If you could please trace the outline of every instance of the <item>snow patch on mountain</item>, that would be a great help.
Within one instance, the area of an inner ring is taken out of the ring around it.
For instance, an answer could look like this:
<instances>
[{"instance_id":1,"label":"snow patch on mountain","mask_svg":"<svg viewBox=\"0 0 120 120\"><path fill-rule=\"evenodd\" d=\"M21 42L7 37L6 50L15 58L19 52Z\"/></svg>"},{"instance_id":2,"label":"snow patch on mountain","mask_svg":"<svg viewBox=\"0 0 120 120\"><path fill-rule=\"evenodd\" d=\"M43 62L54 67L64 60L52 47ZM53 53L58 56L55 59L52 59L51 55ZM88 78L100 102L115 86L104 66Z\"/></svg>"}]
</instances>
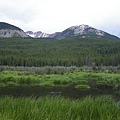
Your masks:
<instances>
[{"instance_id":1,"label":"snow patch on mountain","mask_svg":"<svg viewBox=\"0 0 120 120\"><path fill-rule=\"evenodd\" d=\"M74 26L73 26L67 29L75 30L74 31L75 36L76 35L80 34L84 34L82 33L88 28L90 28L90 26L86 25L82 24L84 25Z\"/></svg>"},{"instance_id":2,"label":"snow patch on mountain","mask_svg":"<svg viewBox=\"0 0 120 120\"><path fill-rule=\"evenodd\" d=\"M31 37L36 38L45 38L49 37L50 34L44 33L40 31L37 32L27 31L26 34Z\"/></svg>"},{"instance_id":3,"label":"snow patch on mountain","mask_svg":"<svg viewBox=\"0 0 120 120\"><path fill-rule=\"evenodd\" d=\"M97 30L95 31L97 35L102 36L104 36L105 33L104 32L100 30Z\"/></svg>"},{"instance_id":4,"label":"snow patch on mountain","mask_svg":"<svg viewBox=\"0 0 120 120\"><path fill-rule=\"evenodd\" d=\"M74 35L76 36L77 35L87 34L87 32L95 33L96 35L100 36L104 36L105 33L103 31L99 30L98 30L87 25L82 24L82 25L77 26L73 26L68 29L70 29L74 31ZM84 35L83 37L85 37ZM88 29L88 30L87 31L87 29Z\"/></svg>"}]
</instances>

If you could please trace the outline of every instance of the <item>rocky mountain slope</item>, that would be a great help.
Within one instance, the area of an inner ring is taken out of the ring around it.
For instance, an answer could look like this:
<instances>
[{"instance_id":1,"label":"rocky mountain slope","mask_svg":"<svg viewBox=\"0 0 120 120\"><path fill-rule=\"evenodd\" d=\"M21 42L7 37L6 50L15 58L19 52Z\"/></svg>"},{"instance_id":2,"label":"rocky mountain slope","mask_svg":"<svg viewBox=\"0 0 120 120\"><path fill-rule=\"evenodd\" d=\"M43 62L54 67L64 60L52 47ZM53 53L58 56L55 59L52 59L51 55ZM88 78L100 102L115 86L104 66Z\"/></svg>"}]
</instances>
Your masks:
<instances>
[{"instance_id":1,"label":"rocky mountain slope","mask_svg":"<svg viewBox=\"0 0 120 120\"><path fill-rule=\"evenodd\" d=\"M41 38L51 38L58 39L73 38L96 38L109 39L113 40L120 39L116 36L110 34L106 32L99 30L87 25L83 25L73 26L68 28L61 32L56 32L52 34L48 34L40 31L36 32L29 31L25 32L21 29L15 26L4 22L0 22L0 37L26 37Z\"/></svg>"},{"instance_id":2,"label":"rocky mountain slope","mask_svg":"<svg viewBox=\"0 0 120 120\"><path fill-rule=\"evenodd\" d=\"M71 38L77 37L82 38L99 38L108 39L112 39L114 40L119 39L118 37L110 34L106 32L99 30L87 25L79 25L77 26L73 26L68 28L61 32L57 32L52 34L42 33L41 31L33 33L34 32L30 31L26 32L26 34L32 37L37 38L42 38L46 37L58 39Z\"/></svg>"},{"instance_id":3,"label":"rocky mountain slope","mask_svg":"<svg viewBox=\"0 0 120 120\"><path fill-rule=\"evenodd\" d=\"M28 35L26 35L26 33L21 29L15 26L4 22L0 22L0 37L28 37Z\"/></svg>"},{"instance_id":4,"label":"rocky mountain slope","mask_svg":"<svg viewBox=\"0 0 120 120\"><path fill-rule=\"evenodd\" d=\"M27 31L26 34L31 37L36 38L43 38L50 37L50 34L44 33L40 31L36 32L31 31Z\"/></svg>"},{"instance_id":5,"label":"rocky mountain slope","mask_svg":"<svg viewBox=\"0 0 120 120\"><path fill-rule=\"evenodd\" d=\"M60 33L55 35L54 38L58 39L71 38L77 37L84 38L96 38L111 39L119 39L119 38L106 32L96 29L87 25L80 25L78 26L73 26L68 28Z\"/></svg>"}]
</instances>

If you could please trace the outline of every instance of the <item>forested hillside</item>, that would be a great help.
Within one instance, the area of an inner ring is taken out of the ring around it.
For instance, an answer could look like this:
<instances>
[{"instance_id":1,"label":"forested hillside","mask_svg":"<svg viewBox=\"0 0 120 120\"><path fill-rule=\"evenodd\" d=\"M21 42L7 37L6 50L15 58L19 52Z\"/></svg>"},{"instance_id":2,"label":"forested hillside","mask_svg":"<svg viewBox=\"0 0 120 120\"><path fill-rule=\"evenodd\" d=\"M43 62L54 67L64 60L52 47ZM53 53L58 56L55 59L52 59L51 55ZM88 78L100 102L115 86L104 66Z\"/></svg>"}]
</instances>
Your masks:
<instances>
[{"instance_id":1,"label":"forested hillside","mask_svg":"<svg viewBox=\"0 0 120 120\"><path fill-rule=\"evenodd\" d=\"M23 38L0 38L0 65L19 66L81 66L88 65L86 66L96 65L111 66L116 66L120 64L120 40L103 40L99 39L81 38L75 38L59 40L49 39L41 39Z\"/></svg>"}]
</instances>

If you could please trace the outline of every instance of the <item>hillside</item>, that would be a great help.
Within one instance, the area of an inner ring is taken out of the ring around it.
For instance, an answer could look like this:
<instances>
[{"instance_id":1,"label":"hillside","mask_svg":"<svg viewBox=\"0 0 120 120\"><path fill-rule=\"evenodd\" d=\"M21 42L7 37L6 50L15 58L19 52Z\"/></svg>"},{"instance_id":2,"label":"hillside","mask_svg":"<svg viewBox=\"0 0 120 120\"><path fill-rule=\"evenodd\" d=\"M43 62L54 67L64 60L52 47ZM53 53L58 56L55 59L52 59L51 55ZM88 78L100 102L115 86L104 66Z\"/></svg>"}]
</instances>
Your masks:
<instances>
[{"instance_id":1,"label":"hillside","mask_svg":"<svg viewBox=\"0 0 120 120\"><path fill-rule=\"evenodd\" d=\"M25 32L21 29L13 25L7 23L1 22L0 23L0 37L28 37Z\"/></svg>"},{"instance_id":2,"label":"hillside","mask_svg":"<svg viewBox=\"0 0 120 120\"><path fill-rule=\"evenodd\" d=\"M59 40L49 39L41 39L23 38L25 39L19 38L0 38L0 65L20 66L83 66L85 65L90 66L94 64L95 65L111 66L116 66L120 64L120 40L108 40L84 38L75 38Z\"/></svg>"}]
</instances>

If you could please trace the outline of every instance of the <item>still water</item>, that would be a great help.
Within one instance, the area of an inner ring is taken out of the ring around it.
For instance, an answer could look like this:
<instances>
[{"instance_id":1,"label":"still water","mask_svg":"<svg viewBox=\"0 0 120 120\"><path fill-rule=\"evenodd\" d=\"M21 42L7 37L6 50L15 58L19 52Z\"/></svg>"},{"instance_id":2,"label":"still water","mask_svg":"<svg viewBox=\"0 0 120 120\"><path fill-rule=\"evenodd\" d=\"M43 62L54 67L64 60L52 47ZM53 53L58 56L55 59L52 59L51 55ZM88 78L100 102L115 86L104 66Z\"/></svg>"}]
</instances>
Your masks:
<instances>
[{"instance_id":1,"label":"still water","mask_svg":"<svg viewBox=\"0 0 120 120\"><path fill-rule=\"evenodd\" d=\"M85 97L89 95L93 96L102 95L112 95L113 97L120 98L120 94L115 92L111 89L104 89L102 88L98 90L98 89L81 90L77 89L76 89L74 85L70 85L72 86L63 86L65 87L61 86L51 87L33 86L25 86L3 87L0 88L0 96L5 96L22 97L39 97L49 95L58 95L71 98L75 99L77 98L81 98Z\"/></svg>"}]
</instances>

